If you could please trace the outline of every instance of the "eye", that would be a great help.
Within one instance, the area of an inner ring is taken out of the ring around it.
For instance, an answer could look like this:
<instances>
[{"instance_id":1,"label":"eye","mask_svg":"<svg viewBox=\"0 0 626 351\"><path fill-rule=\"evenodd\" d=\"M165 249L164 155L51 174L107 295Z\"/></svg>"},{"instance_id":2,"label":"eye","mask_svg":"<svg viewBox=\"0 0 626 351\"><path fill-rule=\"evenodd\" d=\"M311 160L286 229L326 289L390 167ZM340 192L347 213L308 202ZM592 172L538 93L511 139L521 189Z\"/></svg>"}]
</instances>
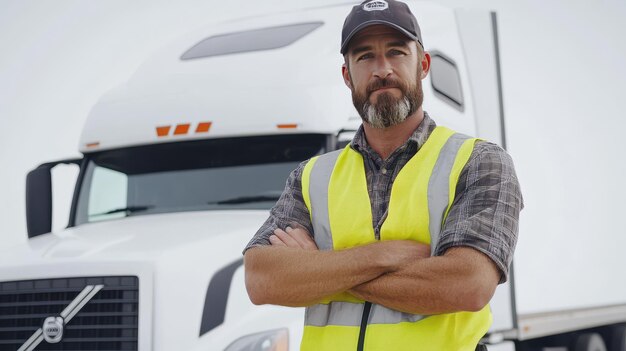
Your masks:
<instances>
[{"instance_id":1,"label":"eye","mask_svg":"<svg viewBox=\"0 0 626 351\"><path fill-rule=\"evenodd\" d=\"M393 49L389 51L389 55L393 56L397 56L406 55L403 51L395 49Z\"/></svg>"},{"instance_id":2,"label":"eye","mask_svg":"<svg viewBox=\"0 0 626 351\"><path fill-rule=\"evenodd\" d=\"M357 57L357 61L359 61L369 59L373 57L373 54L371 53L366 53L362 55Z\"/></svg>"}]
</instances>

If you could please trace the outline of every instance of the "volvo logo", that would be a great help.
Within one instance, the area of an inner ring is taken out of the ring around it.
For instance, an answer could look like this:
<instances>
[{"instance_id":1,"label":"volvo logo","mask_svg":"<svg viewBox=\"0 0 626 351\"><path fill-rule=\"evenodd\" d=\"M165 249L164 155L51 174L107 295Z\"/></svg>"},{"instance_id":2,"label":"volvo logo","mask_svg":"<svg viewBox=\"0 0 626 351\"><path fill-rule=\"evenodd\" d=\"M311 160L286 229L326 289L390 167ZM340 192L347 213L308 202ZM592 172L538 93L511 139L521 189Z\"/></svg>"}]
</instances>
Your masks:
<instances>
[{"instance_id":1,"label":"volvo logo","mask_svg":"<svg viewBox=\"0 0 626 351\"><path fill-rule=\"evenodd\" d=\"M49 343L57 343L61 341L63 334L64 321L62 317L49 317L45 319L42 329L44 340Z\"/></svg>"},{"instance_id":2,"label":"volvo logo","mask_svg":"<svg viewBox=\"0 0 626 351\"><path fill-rule=\"evenodd\" d=\"M105 286L103 285L87 285L76 297L60 314L60 316L51 316L46 318L43 323L42 327L37 330L17 351L32 351L44 340L49 343L59 343L63 337L64 326L68 324L73 317Z\"/></svg>"}]
</instances>

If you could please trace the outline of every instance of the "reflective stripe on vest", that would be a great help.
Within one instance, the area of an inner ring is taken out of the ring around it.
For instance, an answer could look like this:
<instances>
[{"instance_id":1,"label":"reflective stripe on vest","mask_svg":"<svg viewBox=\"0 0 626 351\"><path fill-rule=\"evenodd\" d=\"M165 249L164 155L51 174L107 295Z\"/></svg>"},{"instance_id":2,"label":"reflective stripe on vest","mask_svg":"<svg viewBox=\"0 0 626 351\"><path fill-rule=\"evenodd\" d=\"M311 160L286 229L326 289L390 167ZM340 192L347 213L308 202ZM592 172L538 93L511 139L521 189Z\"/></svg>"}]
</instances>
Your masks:
<instances>
[{"instance_id":1,"label":"reflective stripe on vest","mask_svg":"<svg viewBox=\"0 0 626 351\"><path fill-rule=\"evenodd\" d=\"M436 247L441 229L455 196L456 185L461 171L469 159L476 140L443 127L437 127L417 153L407 163L398 174L393 183L387 216L380 230L380 240L413 240L431 245L433 255ZM337 250L375 242L371 208L362 156L348 145L346 148L311 159L304 168L302 179L303 196L312 218L315 241L321 250ZM491 322L491 316L488 306L479 312L465 312L428 316L416 315L397 311L373 303L369 316L364 350L473 350L479 340L487 331ZM356 350L364 302L347 293L342 293L327 298L319 304L308 307L305 316L305 328L301 350Z\"/></svg>"}]
</instances>

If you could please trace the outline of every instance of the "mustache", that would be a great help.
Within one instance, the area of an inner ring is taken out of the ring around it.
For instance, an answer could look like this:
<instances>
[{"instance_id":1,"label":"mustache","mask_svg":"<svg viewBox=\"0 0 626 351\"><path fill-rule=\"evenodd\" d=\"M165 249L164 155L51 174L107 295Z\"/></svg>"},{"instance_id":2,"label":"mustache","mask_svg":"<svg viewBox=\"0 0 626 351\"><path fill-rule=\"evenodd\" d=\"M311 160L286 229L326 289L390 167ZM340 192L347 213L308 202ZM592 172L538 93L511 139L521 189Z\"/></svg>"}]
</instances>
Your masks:
<instances>
[{"instance_id":1,"label":"mustache","mask_svg":"<svg viewBox=\"0 0 626 351\"><path fill-rule=\"evenodd\" d=\"M398 88L403 92L407 91L406 90L402 83L393 78L385 78L381 79L376 79L370 82L366 88L366 92L369 94L376 90L383 88Z\"/></svg>"}]
</instances>

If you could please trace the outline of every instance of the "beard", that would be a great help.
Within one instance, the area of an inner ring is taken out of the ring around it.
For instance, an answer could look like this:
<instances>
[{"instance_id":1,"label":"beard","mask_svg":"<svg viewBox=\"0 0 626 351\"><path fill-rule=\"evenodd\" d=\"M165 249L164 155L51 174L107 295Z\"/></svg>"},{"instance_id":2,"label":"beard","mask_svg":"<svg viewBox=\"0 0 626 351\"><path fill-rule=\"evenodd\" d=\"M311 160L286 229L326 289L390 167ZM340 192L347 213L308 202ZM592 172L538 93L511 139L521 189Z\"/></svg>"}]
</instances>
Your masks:
<instances>
[{"instance_id":1,"label":"beard","mask_svg":"<svg viewBox=\"0 0 626 351\"><path fill-rule=\"evenodd\" d=\"M352 95L353 103L363 121L378 129L382 129L402 123L406 118L414 113L423 104L423 92L420 78L416 76L415 84L410 86L398 80L389 78L383 79L377 79L368 84L364 93L358 92L352 88ZM400 89L402 93L402 97L398 98L394 97L390 92L380 92L374 105L369 102L370 94L379 88L394 87Z\"/></svg>"}]
</instances>

